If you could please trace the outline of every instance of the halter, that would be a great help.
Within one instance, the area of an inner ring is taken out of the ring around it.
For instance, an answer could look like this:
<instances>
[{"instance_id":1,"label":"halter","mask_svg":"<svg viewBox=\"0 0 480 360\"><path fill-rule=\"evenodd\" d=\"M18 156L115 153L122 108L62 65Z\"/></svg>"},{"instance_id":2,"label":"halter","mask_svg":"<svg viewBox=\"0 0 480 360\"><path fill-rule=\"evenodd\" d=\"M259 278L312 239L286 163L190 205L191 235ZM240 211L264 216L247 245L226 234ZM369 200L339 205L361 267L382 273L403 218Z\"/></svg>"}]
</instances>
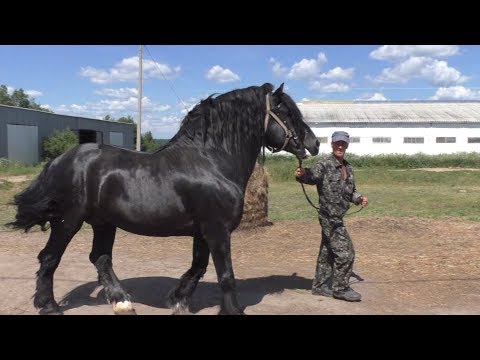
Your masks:
<instances>
[{"instance_id":1,"label":"halter","mask_svg":"<svg viewBox=\"0 0 480 360\"><path fill-rule=\"evenodd\" d=\"M270 93L267 93L266 98L266 115L264 125L264 130L266 134L270 116L281 126L285 133L285 139L283 144L281 148L276 149L272 146L265 146L274 153L281 151L285 148L288 143L290 139L293 139L296 143L298 138L294 130L290 130L287 126L287 123L279 118L279 117L275 112L271 110Z\"/></svg>"}]
</instances>

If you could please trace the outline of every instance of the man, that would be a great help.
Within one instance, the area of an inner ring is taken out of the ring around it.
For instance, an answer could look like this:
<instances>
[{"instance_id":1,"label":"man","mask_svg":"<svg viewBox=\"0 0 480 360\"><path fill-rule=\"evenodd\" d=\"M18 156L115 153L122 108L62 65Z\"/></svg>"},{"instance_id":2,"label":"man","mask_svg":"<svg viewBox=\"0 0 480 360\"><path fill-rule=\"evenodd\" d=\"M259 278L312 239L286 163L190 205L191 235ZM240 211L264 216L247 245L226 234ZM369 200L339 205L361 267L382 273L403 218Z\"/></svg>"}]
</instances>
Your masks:
<instances>
[{"instance_id":1,"label":"man","mask_svg":"<svg viewBox=\"0 0 480 360\"><path fill-rule=\"evenodd\" d=\"M335 131L332 136L332 153L324 160L317 163L311 168L297 168L295 172L296 180L303 183L317 186L320 206L319 219L322 229L322 240L318 257L315 276L312 287L312 294L326 296L349 301L361 301L361 295L349 286L349 279L352 274L355 255L353 244L343 222L343 218L352 203L364 207L368 205L368 198L362 195L356 191L353 169L344 157L349 144L349 134L343 131Z\"/></svg>"}]
</instances>

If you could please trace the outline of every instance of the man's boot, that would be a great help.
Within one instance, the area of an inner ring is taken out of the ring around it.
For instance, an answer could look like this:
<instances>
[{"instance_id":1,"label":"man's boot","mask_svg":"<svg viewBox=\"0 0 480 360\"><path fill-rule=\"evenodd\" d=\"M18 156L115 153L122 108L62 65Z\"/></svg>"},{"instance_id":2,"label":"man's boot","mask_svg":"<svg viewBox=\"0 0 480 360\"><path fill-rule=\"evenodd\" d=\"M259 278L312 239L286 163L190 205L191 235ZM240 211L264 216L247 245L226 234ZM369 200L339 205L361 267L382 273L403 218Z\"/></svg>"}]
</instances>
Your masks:
<instances>
[{"instance_id":1,"label":"man's boot","mask_svg":"<svg viewBox=\"0 0 480 360\"><path fill-rule=\"evenodd\" d=\"M312 294L314 295L318 295L322 296L331 297L333 296L333 290L326 285L324 284L319 287L313 287L312 290Z\"/></svg>"},{"instance_id":2,"label":"man's boot","mask_svg":"<svg viewBox=\"0 0 480 360\"><path fill-rule=\"evenodd\" d=\"M333 291L333 296L334 298L343 300L351 302L356 302L361 301L361 294L349 287L349 288L346 289L341 291Z\"/></svg>"}]
</instances>

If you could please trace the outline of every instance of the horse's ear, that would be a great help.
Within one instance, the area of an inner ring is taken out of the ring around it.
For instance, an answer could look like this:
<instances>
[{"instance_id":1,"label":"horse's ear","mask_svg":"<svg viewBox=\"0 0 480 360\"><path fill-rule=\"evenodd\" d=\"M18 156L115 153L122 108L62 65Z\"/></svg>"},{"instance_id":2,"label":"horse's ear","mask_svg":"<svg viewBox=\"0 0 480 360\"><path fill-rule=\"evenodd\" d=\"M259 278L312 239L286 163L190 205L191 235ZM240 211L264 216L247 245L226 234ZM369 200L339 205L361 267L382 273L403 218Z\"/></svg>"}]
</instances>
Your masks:
<instances>
[{"instance_id":1,"label":"horse's ear","mask_svg":"<svg viewBox=\"0 0 480 360\"><path fill-rule=\"evenodd\" d=\"M284 84L283 82L277 89L274 93L274 95L279 95L284 92L283 91Z\"/></svg>"},{"instance_id":2,"label":"horse's ear","mask_svg":"<svg viewBox=\"0 0 480 360\"><path fill-rule=\"evenodd\" d=\"M273 91L274 87L271 83L266 83L261 86L261 88L266 92L264 93L269 93Z\"/></svg>"}]
</instances>

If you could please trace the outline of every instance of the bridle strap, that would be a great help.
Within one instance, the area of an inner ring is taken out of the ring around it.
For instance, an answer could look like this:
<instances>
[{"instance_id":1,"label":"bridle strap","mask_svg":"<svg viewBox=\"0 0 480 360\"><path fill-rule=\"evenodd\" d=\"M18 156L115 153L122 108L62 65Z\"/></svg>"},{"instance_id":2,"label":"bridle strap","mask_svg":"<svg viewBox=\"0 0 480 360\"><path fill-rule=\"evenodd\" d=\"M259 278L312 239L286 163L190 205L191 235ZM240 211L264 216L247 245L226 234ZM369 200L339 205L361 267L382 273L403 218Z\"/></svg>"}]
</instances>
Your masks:
<instances>
[{"instance_id":1,"label":"bridle strap","mask_svg":"<svg viewBox=\"0 0 480 360\"><path fill-rule=\"evenodd\" d=\"M270 93L266 93L266 114L264 124L264 133L266 133L270 117L271 115L275 121L281 126L285 133L285 140L281 148L277 149L273 149L272 152L278 152L284 149L288 143L291 138L295 138L294 134L277 115L271 109Z\"/></svg>"}]
</instances>

